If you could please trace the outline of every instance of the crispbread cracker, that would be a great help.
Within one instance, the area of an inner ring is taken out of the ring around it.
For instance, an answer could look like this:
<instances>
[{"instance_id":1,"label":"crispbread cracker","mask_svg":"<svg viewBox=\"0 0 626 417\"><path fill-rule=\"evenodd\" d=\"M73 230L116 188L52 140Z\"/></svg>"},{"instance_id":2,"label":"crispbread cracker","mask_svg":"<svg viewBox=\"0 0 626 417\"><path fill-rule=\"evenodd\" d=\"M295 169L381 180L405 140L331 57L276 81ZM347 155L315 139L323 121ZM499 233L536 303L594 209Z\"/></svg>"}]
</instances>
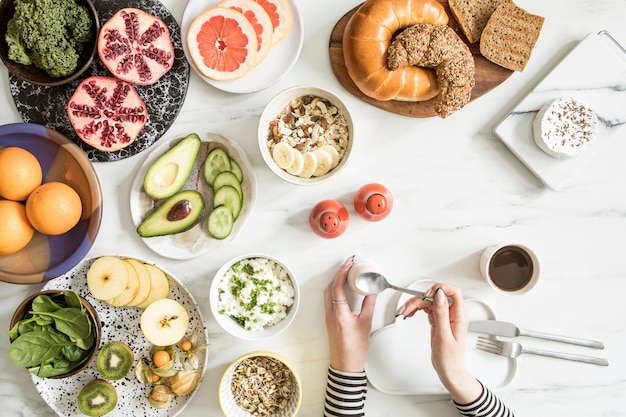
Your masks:
<instances>
[{"instance_id":1,"label":"crispbread cracker","mask_svg":"<svg viewBox=\"0 0 626 417\"><path fill-rule=\"evenodd\" d=\"M453 15L470 43L474 43L479 41L483 30L494 10L501 4L511 2L511 0L449 0L449 6Z\"/></svg>"},{"instance_id":2,"label":"crispbread cracker","mask_svg":"<svg viewBox=\"0 0 626 417\"><path fill-rule=\"evenodd\" d=\"M483 56L490 61L505 68L515 71L523 71L530 57L539 35L545 19L540 16L532 14L513 3L503 3L495 10L484 29L480 41L480 51Z\"/></svg>"}]
</instances>

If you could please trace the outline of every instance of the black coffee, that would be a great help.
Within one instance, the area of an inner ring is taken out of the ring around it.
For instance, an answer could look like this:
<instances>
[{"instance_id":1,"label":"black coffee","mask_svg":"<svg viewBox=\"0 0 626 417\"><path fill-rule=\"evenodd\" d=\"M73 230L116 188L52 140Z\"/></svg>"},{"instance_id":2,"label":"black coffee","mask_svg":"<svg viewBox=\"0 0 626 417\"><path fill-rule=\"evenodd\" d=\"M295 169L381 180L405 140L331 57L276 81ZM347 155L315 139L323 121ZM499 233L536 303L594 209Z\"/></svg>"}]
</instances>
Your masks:
<instances>
[{"instance_id":1,"label":"black coffee","mask_svg":"<svg viewBox=\"0 0 626 417\"><path fill-rule=\"evenodd\" d=\"M533 266L531 258L527 252L520 248L515 246L506 246L496 251L492 257L488 271L492 281L501 289L507 291L513 291L521 289L528 284L533 274Z\"/></svg>"}]
</instances>

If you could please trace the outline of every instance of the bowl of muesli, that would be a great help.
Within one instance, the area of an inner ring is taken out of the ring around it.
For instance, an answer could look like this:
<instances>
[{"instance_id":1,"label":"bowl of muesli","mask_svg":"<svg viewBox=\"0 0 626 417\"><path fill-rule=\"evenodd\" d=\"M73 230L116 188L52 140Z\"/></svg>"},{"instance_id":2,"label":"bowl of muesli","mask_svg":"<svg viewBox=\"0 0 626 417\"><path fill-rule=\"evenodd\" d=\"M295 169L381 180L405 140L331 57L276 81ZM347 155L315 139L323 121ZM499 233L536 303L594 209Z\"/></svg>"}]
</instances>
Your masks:
<instances>
[{"instance_id":1,"label":"bowl of muesli","mask_svg":"<svg viewBox=\"0 0 626 417\"><path fill-rule=\"evenodd\" d=\"M218 393L220 406L224 415L230 417L270 416L279 417L295 417L300 409L303 393L300 379L295 369L286 358L276 353L268 351L254 351L239 357L227 367L220 381Z\"/></svg>"},{"instance_id":2,"label":"bowl of muesli","mask_svg":"<svg viewBox=\"0 0 626 417\"><path fill-rule=\"evenodd\" d=\"M335 94L327 90L312 86L296 86L283 91L274 97L266 106L261 115L258 126L258 136L260 152L269 169L282 179L291 183L301 185L313 185L327 180L342 170L346 163L353 145L354 129L352 118L343 100Z\"/></svg>"},{"instance_id":3,"label":"bowl of muesli","mask_svg":"<svg viewBox=\"0 0 626 417\"><path fill-rule=\"evenodd\" d=\"M242 340L258 340L270 338L283 332L293 321L298 310L300 297L298 284L292 272L279 260L269 255L253 253L236 257L225 263L216 273L211 284L209 296L211 310L217 322L225 331Z\"/></svg>"}]
</instances>

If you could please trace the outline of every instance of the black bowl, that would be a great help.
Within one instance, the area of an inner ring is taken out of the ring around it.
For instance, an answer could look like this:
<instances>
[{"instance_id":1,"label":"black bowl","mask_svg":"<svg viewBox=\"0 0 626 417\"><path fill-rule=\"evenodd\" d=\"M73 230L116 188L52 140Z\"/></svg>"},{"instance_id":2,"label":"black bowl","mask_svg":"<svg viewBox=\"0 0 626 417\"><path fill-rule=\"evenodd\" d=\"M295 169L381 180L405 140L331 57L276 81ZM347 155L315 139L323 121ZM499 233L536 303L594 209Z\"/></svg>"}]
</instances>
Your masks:
<instances>
[{"instance_id":1,"label":"black bowl","mask_svg":"<svg viewBox=\"0 0 626 417\"><path fill-rule=\"evenodd\" d=\"M22 79L31 83L44 86L54 86L64 84L72 81L79 77L91 64L95 55L100 24L97 12L91 0L76 0L76 3L86 7L92 19L92 31L93 35L90 41L85 46L79 57L76 71L72 74L65 77L54 77L50 75L44 70L40 69L33 65L24 65L11 61L8 57L8 45L5 38L5 34L7 30L7 23L13 16L15 9L14 0L0 0L0 57L10 72Z\"/></svg>"}]
</instances>

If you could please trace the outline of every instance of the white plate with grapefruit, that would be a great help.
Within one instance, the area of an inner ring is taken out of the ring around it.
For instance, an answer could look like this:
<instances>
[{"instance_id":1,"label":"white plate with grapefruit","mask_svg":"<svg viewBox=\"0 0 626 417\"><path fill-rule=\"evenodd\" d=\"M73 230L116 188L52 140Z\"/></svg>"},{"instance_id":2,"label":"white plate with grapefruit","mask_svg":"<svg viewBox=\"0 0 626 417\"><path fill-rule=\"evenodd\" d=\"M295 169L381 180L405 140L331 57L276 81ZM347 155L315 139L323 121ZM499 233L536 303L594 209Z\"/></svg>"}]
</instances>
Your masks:
<instances>
[{"instance_id":1,"label":"white plate with grapefruit","mask_svg":"<svg viewBox=\"0 0 626 417\"><path fill-rule=\"evenodd\" d=\"M184 52L193 69L204 81L221 90L234 93L248 93L260 91L276 83L293 67L301 52L303 41L303 22L294 0L189 0L182 17L181 34Z\"/></svg>"}]
</instances>

